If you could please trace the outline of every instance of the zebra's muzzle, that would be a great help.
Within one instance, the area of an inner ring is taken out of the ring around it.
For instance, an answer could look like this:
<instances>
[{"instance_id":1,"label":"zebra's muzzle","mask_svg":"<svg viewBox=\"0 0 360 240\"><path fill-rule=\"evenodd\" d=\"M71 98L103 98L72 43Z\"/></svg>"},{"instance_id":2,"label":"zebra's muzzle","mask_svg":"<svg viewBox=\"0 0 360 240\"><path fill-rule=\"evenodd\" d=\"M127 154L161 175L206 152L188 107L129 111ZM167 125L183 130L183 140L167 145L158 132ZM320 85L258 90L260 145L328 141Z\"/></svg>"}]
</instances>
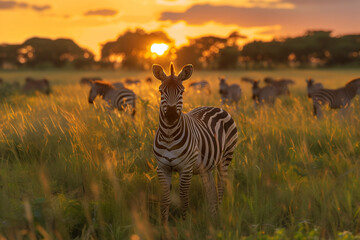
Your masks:
<instances>
[{"instance_id":1,"label":"zebra's muzzle","mask_svg":"<svg viewBox=\"0 0 360 240\"><path fill-rule=\"evenodd\" d=\"M177 110L177 106L176 105L174 106L168 106L165 114L165 117L169 123L172 123L179 118L180 114Z\"/></svg>"}]
</instances>

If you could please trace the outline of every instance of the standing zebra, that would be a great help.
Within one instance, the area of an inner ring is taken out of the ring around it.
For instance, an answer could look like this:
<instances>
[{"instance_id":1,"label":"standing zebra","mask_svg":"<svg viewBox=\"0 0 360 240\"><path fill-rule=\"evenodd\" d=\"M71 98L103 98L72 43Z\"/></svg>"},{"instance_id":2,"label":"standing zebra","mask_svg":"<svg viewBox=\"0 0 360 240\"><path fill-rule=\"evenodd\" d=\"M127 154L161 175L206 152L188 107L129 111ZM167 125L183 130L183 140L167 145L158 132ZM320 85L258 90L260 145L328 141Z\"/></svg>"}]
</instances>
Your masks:
<instances>
[{"instance_id":1,"label":"standing zebra","mask_svg":"<svg viewBox=\"0 0 360 240\"><path fill-rule=\"evenodd\" d=\"M193 174L200 174L205 187L211 215L216 218L218 205L221 202L224 190L228 167L232 158L237 141L237 129L235 123L229 113L220 108L210 107L198 107L187 113L182 113L183 101L182 96L184 91L184 87L182 82L190 78L192 74L193 68L190 64L183 67L182 71L176 76L173 64L171 64L170 71L170 75L167 76L161 66L155 64L152 68L154 76L162 82L159 88L161 95L159 122L159 126L155 136L153 149L158 165L157 171L162 190L161 199L161 213L163 225L167 225L169 212L171 177L173 171L179 172L180 178L180 189L181 209L182 217L186 218L186 211L188 207L190 182ZM217 191L212 172L216 167L218 171Z\"/></svg>"},{"instance_id":2,"label":"standing zebra","mask_svg":"<svg viewBox=\"0 0 360 240\"><path fill-rule=\"evenodd\" d=\"M129 107L131 108L132 116L136 115L135 114L135 104L136 96L133 91L125 88L116 88L110 83L103 81L96 80L98 81L91 81L90 84L91 87L88 100L92 104L95 98L99 95L113 108L116 108L121 111Z\"/></svg>"},{"instance_id":3,"label":"standing zebra","mask_svg":"<svg viewBox=\"0 0 360 240\"><path fill-rule=\"evenodd\" d=\"M194 82L190 83L189 87L192 88L197 91L200 91L204 89L206 90L208 94L211 94L211 89L209 84L208 81L204 80L200 80L202 81Z\"/></svg>"},{"instance_id":4,"label":"standing zebra","mask_svg":"<svg viewBox=\"0 0 360 240\"><path fill-rule=\"evenodd\" d=\"M279 89L279 95L290 95L290 91L288 85L292 84L296 84L295 83L293 80L289 79L282 79L276 80L270 77L266 77L265 76L264 81L267 85L271 85Z\"/></svg>"},{"instance_id":5,"label":"standing zebra","mask_svg":"<svg viewBox=\"0 0 360 240\"><path fill-rule=\"evenodd\" d=\"M306 79L307 87L308 98L311 98L312 93L317 90L319 89L323 89L324 88L322 84L320 83L313 83L315 82L314 79L310 78L308 79Z\"/></svg>"},{"instance_id":6,"label":"standing zebra","mask_svg":"<svg viewBox=\"0 0 360 240\"><path fill-rule=\"evenodd\" d=\"M278 96L282 94L283 94L283 89L275 86L273 85L268 85L264 87L260 87L260 81L258 80L254 80L250 78L246 77L243 77L241 80L252 84L252 98L254 102L255 107L259 106L258 105L266 103L273 104Z\"/></svg>"},{"instance_id":7,"label":"standing zebra","mask_svg":"<svg viewBox=\"0 0 360 240\"><path fill-rule=\"evenodd\" d=\"M241 97L242 93L240 86L237 84L228 85L226 82L226 78L222 77L219 77L220 82L219 91L220 95L221 93L221 99L223 104L227 102L230 104L233 103L237 104Z\"/></svg>"},{"instance_id":8,"label":"standing zebra","mask_svg":"<svg viewBox=\"0 0 360 240\"><path fill-rule=\"evenodd\" d=\"M322 118L321 105L328 105L332 109L347 109L350 105L352 99L358 94L360 94L360 77L347 83L344 87L336 89L319 89L313 92L311 96L312 97L314 114L319 118Z\"/></svg>"},{"instance_id":9,"label":"standing zebra","mask_svg":"<svg viewBox=\"0 0 360 240\"><path fill-rule=\"evenodd\" d=\"M28 77L25 79L25 83L22 89L23 91L27 93L37 91L39 91L48 95L51 93L50 82L46 78L42 79L34 79L30 77Z\"/></svg>"}]
</instances>

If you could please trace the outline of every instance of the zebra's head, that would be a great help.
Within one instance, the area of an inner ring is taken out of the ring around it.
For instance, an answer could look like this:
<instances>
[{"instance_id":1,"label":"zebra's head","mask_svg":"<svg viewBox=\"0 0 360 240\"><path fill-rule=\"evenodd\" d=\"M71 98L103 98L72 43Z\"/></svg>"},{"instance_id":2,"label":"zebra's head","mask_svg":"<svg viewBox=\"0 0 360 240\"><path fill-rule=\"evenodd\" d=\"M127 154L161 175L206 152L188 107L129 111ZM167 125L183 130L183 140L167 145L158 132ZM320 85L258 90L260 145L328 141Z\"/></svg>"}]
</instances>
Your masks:
<instances>
[{"instance_id":1,"label":"zebra's head","mask_svg":"<svg viewBox=\"0 0 360 240\"><path fill-rule=\"evenodd\" d=\"M97 81L90 80L90 91L89 95L88 102L92 104L95 99L98 95L103 96L106 90L106 89L113 88L111 84L105 82L100 80L95 80Z\"/></svg>"},{"instance_id":2,"label":"zebra's head","mask_svg":"<svg viewBox=\"0 0 360 240\"><path fill-rule=\"evenodd\" d=\"M171 62L170 69L170 74L166 75L161 65L154 64L152 68L154 76L162 82L159 88L161 94L160 111L161 116L170 124L171 124L178 120L181 114L183 103L183 97L184 87L182 82L190 78L192 74L193 70L193 66L191 64L184 66L179 74L176 76L174 66Z\"/></svg>"}]
</instances>

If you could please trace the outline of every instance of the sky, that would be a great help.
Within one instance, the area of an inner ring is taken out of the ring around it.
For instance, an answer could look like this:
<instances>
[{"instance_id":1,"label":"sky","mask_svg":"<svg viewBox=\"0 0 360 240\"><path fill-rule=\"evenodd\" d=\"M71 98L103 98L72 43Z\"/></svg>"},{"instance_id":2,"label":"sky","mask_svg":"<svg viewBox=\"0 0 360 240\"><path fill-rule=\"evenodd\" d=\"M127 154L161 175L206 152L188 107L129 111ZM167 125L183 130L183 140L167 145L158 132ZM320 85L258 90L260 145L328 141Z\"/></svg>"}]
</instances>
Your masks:
<instances>
[{"instance_id":1,"label":"sky","mask_svg":"<svg viewBox=\"0 0 360 240\"><path fill-rule=\"evenodd\" d=\"M309 30L332 30L334 35L360 33L360 16L358 12L360 8L360 0L100 0L0 0L0 43L6 43L19 44L31 37L64 38L71 38L82 47L88 48L99 56L101 45L110 40L114 40L125 30L140 27L148 31L162 30L175 40L175 44L179 46L187 43L189 37L193 38L205 35L212 35L224 37L235 31L248 37L242 41L263 40L270 40L276 37L298 36Z\"/></svg>"}]
</instances>

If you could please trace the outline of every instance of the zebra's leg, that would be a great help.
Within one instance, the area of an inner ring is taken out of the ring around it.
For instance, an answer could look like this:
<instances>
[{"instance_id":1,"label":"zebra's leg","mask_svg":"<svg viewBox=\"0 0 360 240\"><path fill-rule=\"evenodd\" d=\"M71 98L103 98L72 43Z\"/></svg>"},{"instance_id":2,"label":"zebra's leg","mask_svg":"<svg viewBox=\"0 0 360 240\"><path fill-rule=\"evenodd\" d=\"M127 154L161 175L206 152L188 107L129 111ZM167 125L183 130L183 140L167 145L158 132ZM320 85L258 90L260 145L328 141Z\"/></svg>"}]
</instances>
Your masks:
<instances>
[{"instance_id":1,"label":"zebra's leg","mask_svg":"<svg viewBox=\"0 0 360 240\"><path fill-rule=\"evenodd\" d=\"M209 206L210 213L214 220L217 220L218 214L218 198L215 184L213 175L212 175L211 171L207 172L201 172L200 175L202 179L203 185L204 183L207 198Z\"/></svg>"},{"instance_id":2,"label":"zebra's leg","mask_svg":"<svg viewBox=\"0 0 360 240\"><path fill-rule=\"evenodd\" d=\"M192 169L188 170L186 170L181 172L180 175L180 190L179 194L181 203L181 210L182 218L185 219L186 217L186 213L188 208L189 202L189 192L191 180L193 173Z\"/></svg>"},{"instance_id":3,"label":"zebra's leg","mask_svg":"<svg viewBox=\"0 0 360 240\"><path fill-rule=\"evenodd\" d=\"M217 174L218 179L217 183L218 199L219 204L221 204L224 192L224 190L226 186L226 181L228 174L228 167L232 159L232 151L230 155L229 153L219 165L218 164L217 171L218 169Z\"/></svg>"},{"instance_id":4,"label":"zebra's leg","mask_svg":"<svg viewBox=\"0 0 360 240\"><path fill-rule=\"evenodd\" d=\"M168 222L169 209L170 203L170 197L171 177L171 171L168 171L158 167L157 172L161 188L161 200L160 204L161 216L161 220L163 225L167 226Z\"/></svg>"}]
</instances>

